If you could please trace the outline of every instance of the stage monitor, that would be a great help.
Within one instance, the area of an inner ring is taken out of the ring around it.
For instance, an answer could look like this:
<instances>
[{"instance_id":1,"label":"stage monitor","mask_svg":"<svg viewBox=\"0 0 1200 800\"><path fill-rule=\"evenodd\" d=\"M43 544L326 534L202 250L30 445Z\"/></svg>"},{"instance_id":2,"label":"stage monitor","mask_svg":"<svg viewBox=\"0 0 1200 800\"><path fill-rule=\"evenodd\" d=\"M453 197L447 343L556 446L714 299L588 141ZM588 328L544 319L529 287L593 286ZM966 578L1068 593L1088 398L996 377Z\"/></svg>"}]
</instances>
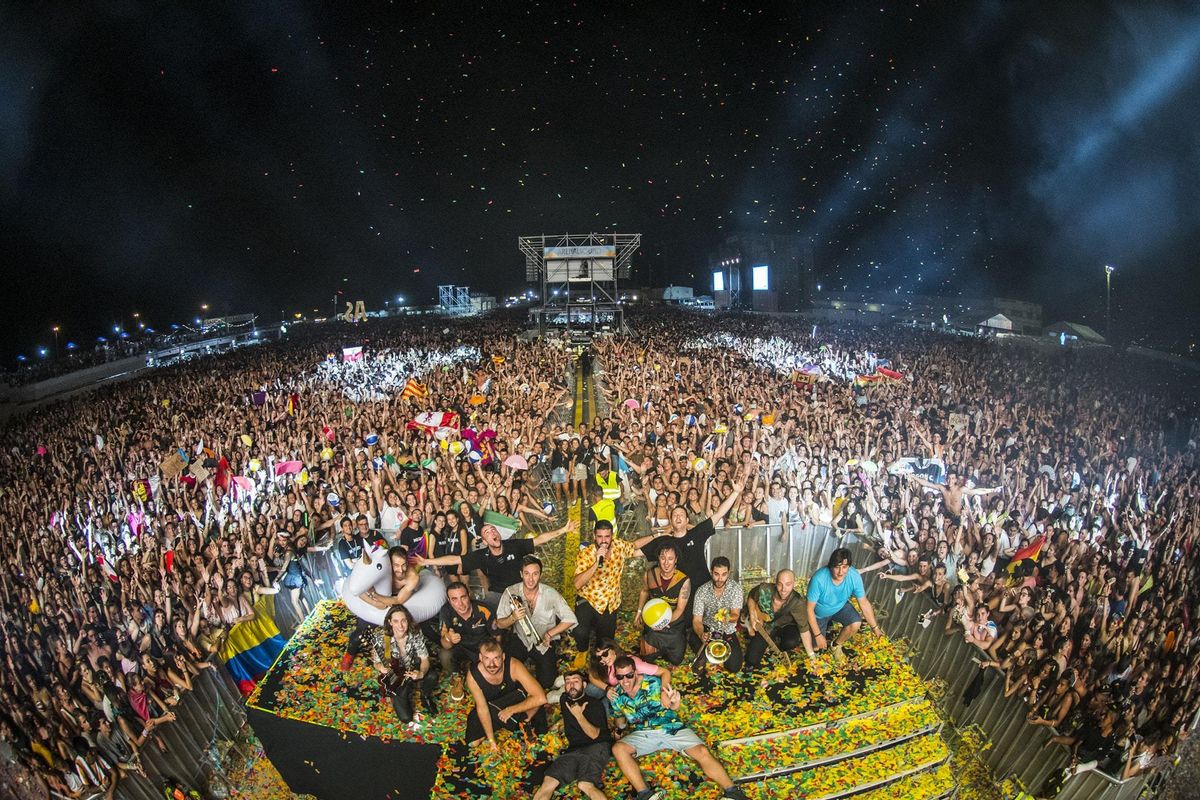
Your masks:
<instances>
[{"instance_id":1,"label":"stage monitor","mask_svg":"<svg viewBox=\"0 0 1200 800\"><path fill-rule=\"evenodd\" d=\"M755 291L767 291L769 288L769 265L759 265L752 268L752 289Z\"/></svg>"},{"instance_id":2,"label":"stage monitor","mask_svg":"<svg viewBox=\"0 0 1200 800\"><path fill-rule=\"evenodd\" d=\"M559 282L585 282L610 283L616 280L614 265L616 253L614 246L568 246L549 248L544 248L543 254L547 281L552 283Z\"/></svg>"},{"instance_id":3,"label":"stage monitor","mask_svg":"<svg viewBox=\"0 0 1200 800\"><path fill-rule=\"evenodd\" d=\"M716 292L725 291L725 280L723 271L718 270L712 273L712 290Z\"/></svg>"}]
</instances>

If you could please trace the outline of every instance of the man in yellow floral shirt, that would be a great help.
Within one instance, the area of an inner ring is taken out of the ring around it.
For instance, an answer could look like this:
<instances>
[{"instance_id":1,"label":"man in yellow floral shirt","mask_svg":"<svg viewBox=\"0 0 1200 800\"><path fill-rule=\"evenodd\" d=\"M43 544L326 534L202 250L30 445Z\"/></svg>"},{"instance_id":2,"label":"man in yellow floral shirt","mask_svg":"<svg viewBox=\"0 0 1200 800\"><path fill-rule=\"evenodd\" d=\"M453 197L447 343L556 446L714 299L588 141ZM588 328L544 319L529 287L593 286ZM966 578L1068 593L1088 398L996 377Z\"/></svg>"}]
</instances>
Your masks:
<instances>
[{"instance_id":1,"label":"man in yellow floral shirt","mask_svg":"<svg viewBox=\"0 0 1200 800\"><path fill-rule=\"evenodd\" d=\"M598 519L593 530L593 543L581 549L577 558L574 584L577 591L575 614L578 624L573 633L579 651L588 651L593 634L597 641L615 638L616 626L616 615L621 603L621 578L627 559L642 554L640 547L654 537L648 536L632 541L616 538L612 522Z\"/></svg>"}]
</instances>

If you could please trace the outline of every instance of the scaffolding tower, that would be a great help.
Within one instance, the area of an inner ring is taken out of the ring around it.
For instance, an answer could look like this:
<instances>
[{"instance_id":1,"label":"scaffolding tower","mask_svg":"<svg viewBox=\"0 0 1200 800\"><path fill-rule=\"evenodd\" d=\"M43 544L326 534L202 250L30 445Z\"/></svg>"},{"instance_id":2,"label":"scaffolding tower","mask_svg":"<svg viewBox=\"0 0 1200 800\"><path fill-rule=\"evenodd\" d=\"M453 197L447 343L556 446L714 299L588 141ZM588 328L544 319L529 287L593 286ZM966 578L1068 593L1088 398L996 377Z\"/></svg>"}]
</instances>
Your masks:
<instances>
[{"instance_id":1,"label":"scaffolding tower","mask_svg":"<svg viewBox=\"0 0 1200 800\"><path fill-rule=\"evenodd\" d=\"M531 320L542 334L551 329L564 330L568 336L589 337L602 330L619 330L623 328L623 312L618 287L619 280L629 280L632 270L632 257L640 245L642 234L608 233L519 236L519 247L526 259L526 281L539 281L541 305L531 310Z\"/></svg>"},{"instance_id":2,"label":"scaffolding tower","mask_svg":"<svg viewBox=\"0 0 1200 800\"><path fill-rule=\"evenodd\" d=\"M438 285L439 303L444 313L450 316L467 316L473 313L474 309L470 297L469 287L452 285Z\"/></svg>"}]
</instances>

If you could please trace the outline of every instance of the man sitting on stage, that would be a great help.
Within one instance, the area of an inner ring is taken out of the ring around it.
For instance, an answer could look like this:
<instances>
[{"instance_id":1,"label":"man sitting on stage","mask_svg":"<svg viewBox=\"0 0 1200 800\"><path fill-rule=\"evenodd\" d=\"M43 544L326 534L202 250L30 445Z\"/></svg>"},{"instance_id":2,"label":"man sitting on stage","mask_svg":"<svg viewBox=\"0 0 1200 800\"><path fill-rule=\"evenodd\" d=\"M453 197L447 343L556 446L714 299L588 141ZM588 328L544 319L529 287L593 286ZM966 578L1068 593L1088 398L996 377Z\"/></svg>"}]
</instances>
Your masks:
<instances>
[{"instance_id":1,"label":"man sitting on stage","mask_svg":"<svg viewBox=\"0 0 1200 800\"><path fill-rule=\"evenodd\" d=\"M750 637L746 649L746 662L751 669L758 668L769 645L767 635L781 651L791 650L803 643L809 656L813 654L810 634L807 629L805 600L794 591L795 576L791 569L782 569L777 574L774 583L764 582L751 590L746 606L748 613L747 627Z\"/></svg>"},{"instance_id":2,"label":"man sitting on stage","mask_svg":"<svg viewBox=\"0 0 1200 800\"><path fill-rule=\"evenodd\" d=\"M712 639L721 639L729 647L728 655L723 664L724 669L730 672L738 672L742 665L743 655L737 635L737 625L744 603L744 597L740 582L730 577L731 566L728 558L720 556L713 559L710 572L712 580L699 588L695 595L693 614L693 632L699 640L697 651L701 653Z\"/></svg>"},{"instance_id":3,"label":"man sitting on stage","mask_svg":"<svg viewBox=\"0 0 1200 800\"><path fill-rule=\"evenodd\" d=\"M546 702L546 696L541 687L521 662L505 655L499 643L489 639L481 643L478 663L470 668L466 683L475 703L474 713L468 715L466 738L467 744L474 744L485 738L492 748L496 748L495 733L499 727L517 732L524 723L529 723L535 733L542 734L547 730L546 714L542 707Z\"/></svg>"},{"instance_id":4,"label":"man sitting on stage","mask_svg":"<svg viewBox=\"0 0 1200 800\"><path fill-rule=\"evenodd\" d=\"M438 619L440 634L440 644L439 659L444 672L453 676L449 698L454 701L462 699L462 675L470 665L478 661L480 645L486 640L495 638L496 628L493 615L483 604L473 600L466 585L460 581L453 581L446 590L448 603L439 612Z\"/></svg>"},{"instance_id":5,"label":"man sitting on stage","mask_svg":"<svg viewBox=\"0 0 1200 800\"><path fill-rule=\"evenodd\" d=\"M684 726L677 713L682 699L677 689L662 686L659 677L639 674L631 657L622 655L613 663L618 685L611 704L614 715L623 716L634 729L613 745L613 754L625 776L637 793L637 800L660 800L663 792L650 789L643 778L637 758L665 749L684 753L697 762L706 776L722 788L724 797L736 800L748 800L746 794L734 785L727 772L692 729Z\"/></svg>"},{"instance_id":6,"label":"man sitting on stage","mask_svg":"<svg viewBox=\"0 0 1200 800\"><path fill-rule=\"evenodd\" d=\"M544 780L534 796L534 800L549 800L557 788L576 781L580 791L593 800L605 800L606 796L600 788L604 769L612 756L612 738L608 726L604 700L585 695L586 678L582 670L566 673L560 706L567 746L548 768Z\"/></svg>"},{"instance_id":7,"label":"man sitting on stage","mask_svg":"<svg viewBox=\"0 0 1200 800\"><path fill-rule=\"evenodd\" d=\"M498 611L497 626L504 630L512 629L505 641L505 651L516 659L533 662L537 680L545 690L554 685L557 676L558 638L577 624L576 616L558 590L541 583L542 563L536 556L526 555L522 561L520 573L522 581L504 589Z\"/></svg>"},{"instance_id":8,"label":"man sitting on stage","mask_svg":"<svg viewBox=\"0 0 1200 800\"><path fill-rule=\"evenodd\" d=\"M807 617L810 632L814 634L814 650L823 650L828 644L826 637L830 623L837 622L843 626L834 644L835 652L840 652L841 645L859 630L864 615L874 633L880 632L870 603L866 597L861 575L851 565L851 554L847 548L838 548L833 551L826 566L814 573L809 584L807 594ZM862 610L862 617L850 603L851 596L856 597Z\"/></svg>"}]
</instances>

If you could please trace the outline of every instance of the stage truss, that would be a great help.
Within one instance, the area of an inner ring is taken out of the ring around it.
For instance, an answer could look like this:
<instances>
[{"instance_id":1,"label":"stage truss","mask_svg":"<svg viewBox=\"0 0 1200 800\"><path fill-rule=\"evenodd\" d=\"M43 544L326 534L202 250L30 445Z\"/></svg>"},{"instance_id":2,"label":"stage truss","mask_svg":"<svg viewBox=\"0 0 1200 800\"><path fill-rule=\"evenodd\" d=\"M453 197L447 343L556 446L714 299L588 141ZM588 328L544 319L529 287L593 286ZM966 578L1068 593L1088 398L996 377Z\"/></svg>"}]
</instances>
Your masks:
<instances>
[{"instance_id":1,"label":"stage truss","mask_svg":"<svg viewBox=\"0 0 1200 800\"><path fill-rule=\"evenodd\" d=\"M444 313L450 316L467 316L473 313L473 308L470 297L469 287L452 285L438 285L439 303Z\"/></svg>"},{"instance_id":2,"label":"stage truss","mask_svg":"<svg viewBox=\"0 0 1200 800\"><path fill-rule=\"evenodd\" d=\"M623 315L618 283L631 277L632 259L641 242L641 234L592 232L584 234L562 234L519 237L518 243L526 262L526 280L539 282L541 305L531 310L531 320L543 335L549 329L565 330L567 334L588 336L603 330L620 330L623 326Z\"/></svg>"}]
</instances>

